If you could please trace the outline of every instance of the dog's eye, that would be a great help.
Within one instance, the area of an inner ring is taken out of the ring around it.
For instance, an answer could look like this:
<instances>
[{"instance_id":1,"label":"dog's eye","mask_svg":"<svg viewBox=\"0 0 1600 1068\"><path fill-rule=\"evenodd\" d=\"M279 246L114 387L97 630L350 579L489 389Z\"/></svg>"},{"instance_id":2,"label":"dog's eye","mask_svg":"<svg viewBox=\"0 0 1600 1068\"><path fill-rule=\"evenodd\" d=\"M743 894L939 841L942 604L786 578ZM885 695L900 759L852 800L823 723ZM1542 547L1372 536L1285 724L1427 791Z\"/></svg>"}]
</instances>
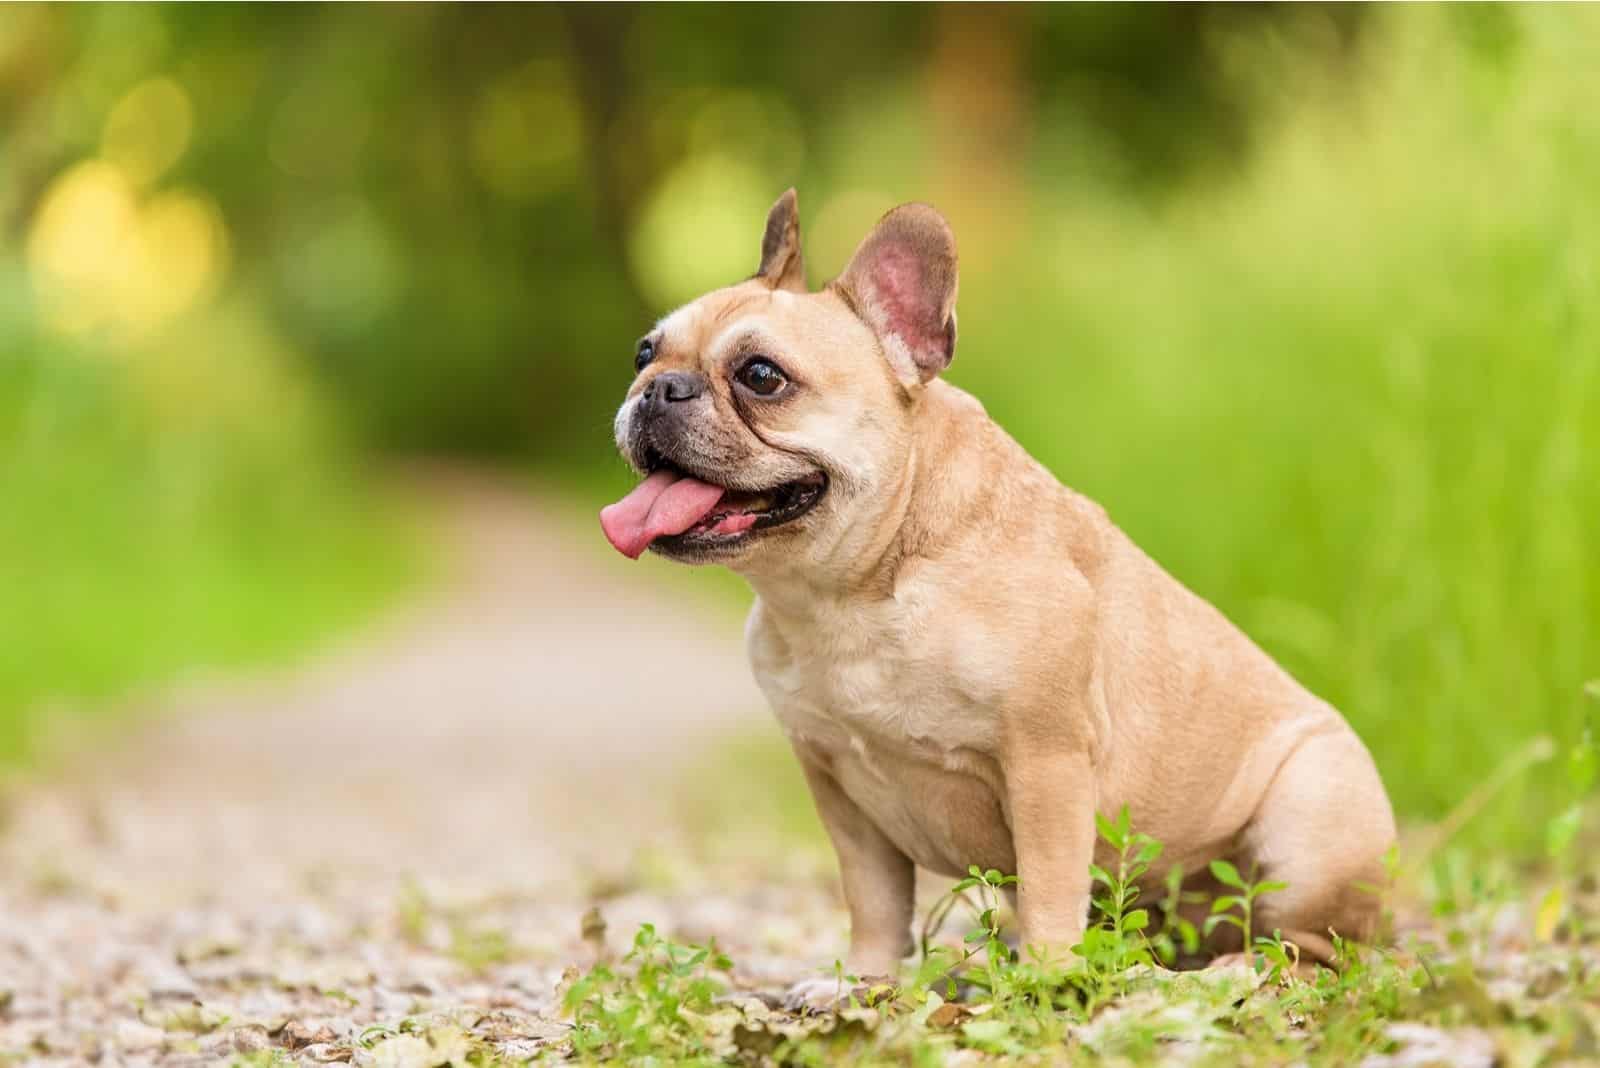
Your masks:
<instances>
[{"instance_id":1,"label":"dog's eye","mask_svg":"<svg viewBox=\"0 0 1600 1068\"><path fill-rule=\"evenodd\" d=\"M636 373L641 371L655 359L655 344L648 338L640 341L636 355L635 364Z\"/></svg>"},{"instance_id":2,"label":"dog's eye","mask_svg":"<svg viewBox=\"0 0 1600 1068\"><path fill-rule=\"evenodd\" d=\"M777 393L788 383L783 373L770 361L758 358L748 362L738 371L736 377L739 382L754 393L763 396L771 396Z\"/></svg>"}]
</instances>

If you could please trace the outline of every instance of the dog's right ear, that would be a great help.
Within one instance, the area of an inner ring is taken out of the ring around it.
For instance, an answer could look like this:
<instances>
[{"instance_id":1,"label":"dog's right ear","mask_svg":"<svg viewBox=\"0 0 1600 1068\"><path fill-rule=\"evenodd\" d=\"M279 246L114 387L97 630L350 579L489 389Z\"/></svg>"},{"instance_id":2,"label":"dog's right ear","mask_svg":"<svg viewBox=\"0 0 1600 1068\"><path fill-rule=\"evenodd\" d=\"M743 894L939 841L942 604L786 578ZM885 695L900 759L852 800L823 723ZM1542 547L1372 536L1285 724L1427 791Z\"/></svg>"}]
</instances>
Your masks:
<instances>
[{"instance_id":1,"label":"dog's right ear","mask_svg":"<svg viewBox=\"0 0 1600 1068\"><path fill-rule=\"evenodd\" d=\"M804 294L807 290L800 241L796 190L791 188L784 192L769 211L762 244L762 258L756 277L775 289L783 289Z\"/></svg>"}]
</instances>

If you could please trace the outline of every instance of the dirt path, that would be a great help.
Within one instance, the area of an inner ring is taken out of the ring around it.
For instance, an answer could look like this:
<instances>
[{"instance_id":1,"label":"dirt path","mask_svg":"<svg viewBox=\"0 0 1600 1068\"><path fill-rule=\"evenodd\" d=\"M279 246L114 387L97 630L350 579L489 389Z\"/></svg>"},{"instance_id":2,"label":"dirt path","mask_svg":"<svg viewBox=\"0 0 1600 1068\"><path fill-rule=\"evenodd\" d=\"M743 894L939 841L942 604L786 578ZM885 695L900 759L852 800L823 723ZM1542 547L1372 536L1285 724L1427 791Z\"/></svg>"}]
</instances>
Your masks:
<instances>
[{"instance_id":1,"label":"dirt path","mask_svg":"<svg viewBox=\"0 0 1600 1068\"><path fill-rule=\"evenodd\" d=\"M643 918L752 949L810 924L824 945L838 938L839 916L816 880L793 887L691 887L679 895L638 888L627 875L642 850L671 839L675 814L662 793L709 741L767 719L743 661L737 623L666 591L633 565L576 542L568 522L543 516L532 494L452 479L429 490L453 552L443 588L305 669L265 683L196 686L159 702L158 717L121 744L12 799L0 839L0 1062L219 1063L241 1052L281 1048L302 1061L374 1058L358 1039L367 1027L448 1019L505 1054L527 1056L562 1033L551 1006L561 969L588 956L577 922L599 880L622 890L605 905L615 942Z\"/></svg>"}]
</instances>

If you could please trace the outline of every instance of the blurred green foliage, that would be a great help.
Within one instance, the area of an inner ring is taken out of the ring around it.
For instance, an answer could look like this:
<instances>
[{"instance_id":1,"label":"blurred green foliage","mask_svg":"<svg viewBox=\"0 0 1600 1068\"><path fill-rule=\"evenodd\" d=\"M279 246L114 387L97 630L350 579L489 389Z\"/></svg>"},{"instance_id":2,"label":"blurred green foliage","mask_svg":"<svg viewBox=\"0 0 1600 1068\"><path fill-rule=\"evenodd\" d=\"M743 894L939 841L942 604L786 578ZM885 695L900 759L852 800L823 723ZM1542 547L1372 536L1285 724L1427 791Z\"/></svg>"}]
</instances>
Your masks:
<instances>
[{"instance_id":1,"label":"blurred green foliage","mask_svg":"<svg viewBox=\"0 0 1600 1068\"><path fill-rule=\"evenodd\" d=\"M413 571L416 547L403 520L352 481L354 473L318 433L304 395L279 377L252 324L231 311L206 317L196 348L129 352L41 336L20 317L0 321L5 375L0 380L0 751L0 768L32 753L40 737L75 726L59 717L64 699L73 710L98 707L85 701L168 680L195 667L265 663L360 620Z\"/></svg>"},{"instance_id":2,"label":"blurred green foliage","mask_svg":"<svg viewBox=\"0 0 1600 1068\"><path fill-rule=\"evenodd\" d=\"M53 732L69 737L85 720L60 714L115 707L90 700L172 681L200 669L267 664L363 619L414 572L419 552L408 521L361 474L361 466L299 354L289 348L255 287L230 275L230 223L209 192L173 171L189 149L197 106L175 80L128 65L159 16L108 8L92 14L17 7L0 23L0 77L6 109L0 202L7 214L0 242L0 770L32 755ZM66 40L84 46L72 65L51 70L49 47Z\"/></svg>"},{"instance_id":3,"label":"blurred green foliage","mask_svg":"<svg viewBox=\"0 0 1600 1068\"><path fill-rule=\"evenodd\" d=\"M1594 308L1600 163L1600 17L1582 8L1234 6L786 6L20 7L0 27L0 312L11 318L0 412L74 411L23 453L9 414L0 457L34 503L57 494L103 513L8 508L6 523L72 563L27 571L85 585L131 569L65 546L132 521L167 547L169 580L188 581L190 560L289 578L321 568L307 589L368 588L354 545L380 539L345 474L350 453L447 452L526 459L597 498L628 483L610 443L610 415L631 375L631 344L656 314L753 269L764 211L781 188L797 185L813 285L838 268L877 215L902 199L932 200L951 218L962 247L962 344L951 374L1068 483L1098 498L1150 553L1234 618L1357 723L1406 815L1437 816L1523 738L1574 730L1580 683L1600 671L1600 388ZM1490 814L1484 832L1512 836L1546 795L1534 781ZM349 515L341 536L303 521L322 508ZM198 448L185 420L217 406ZM61 652L63 680L94 658ZM87 487L121 484L104 502Z\"/></svg>"}]
</instances>

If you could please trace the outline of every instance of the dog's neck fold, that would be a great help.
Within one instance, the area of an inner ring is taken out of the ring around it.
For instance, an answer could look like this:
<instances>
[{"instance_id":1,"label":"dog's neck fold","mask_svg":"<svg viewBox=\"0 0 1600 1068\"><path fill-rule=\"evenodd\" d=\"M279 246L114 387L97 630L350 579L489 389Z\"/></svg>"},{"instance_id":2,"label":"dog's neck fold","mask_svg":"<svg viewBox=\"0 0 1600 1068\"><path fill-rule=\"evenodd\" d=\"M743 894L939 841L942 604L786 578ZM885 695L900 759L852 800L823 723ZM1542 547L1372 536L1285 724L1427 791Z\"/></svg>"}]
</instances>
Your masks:
<instances>
[{"instance_id":1,"label":"dog's neck fold","mask_svg":"<svg viewBox=\"0 0 1600 1068\"><path fill-rule=\"evenodd\" d=\"M998 431L973 399L938 380L920 398L904 460L896 476L883 485L855 491L869 499L875 495L882 502L878 511L858 512L833 544L798 557L741 571L771 615L797 623L815 618L821 605L834 605L857 598L873 601L894 596L898 576L904 568L918 560L936 556L969 526L963 519L975 508L982 508L1006 474L990 462L993 452L980 446L979 436ZM972 464L985 470L974 478L950 478L950 466ZM976 493L955 488L981 486Z\"/></svg>"}]
</instances>

